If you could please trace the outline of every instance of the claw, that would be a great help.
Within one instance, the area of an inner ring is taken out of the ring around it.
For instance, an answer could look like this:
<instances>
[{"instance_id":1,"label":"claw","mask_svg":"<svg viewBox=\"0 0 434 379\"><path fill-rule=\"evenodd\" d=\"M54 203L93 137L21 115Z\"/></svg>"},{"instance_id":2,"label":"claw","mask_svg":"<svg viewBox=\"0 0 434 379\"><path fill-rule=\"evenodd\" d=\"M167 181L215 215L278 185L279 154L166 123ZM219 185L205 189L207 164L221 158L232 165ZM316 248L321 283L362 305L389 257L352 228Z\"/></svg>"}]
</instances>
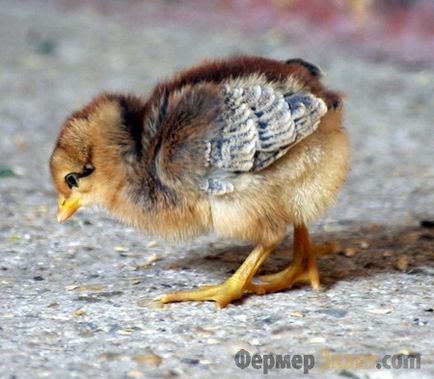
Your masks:
<instances>
[{"instance_id":1,"label":"claw","mask_svg":"<svg viewBox=\"0 0 434 379\"><path fill-rule=\"evenodd\" d=\"M160 299L160 302L164 303L184 301L215 301L218 308L221 309L233 301L242 297L245 292L240 284L235 284L231 276L225 283L218 285L206 285L194 290L190 290L174 292L163 295Z\"/></svg>"},{"instance_id":2,"label":"claw","mask_svg":"<svg viewBox=\"0 0 434 379\"><path fill-rule=\"evenodd\" d=\"M268 255L273 250L274 246L266 248L259 246L252 251L248 257L236 272L224 283L217 285L206 285L194 290L174 292L163 295L158 301L164 303L184 301L215 301L218 309L222 309L232 302L240 298L249 291L249 287L254 275Z\"/></svg>"}]
</instances>

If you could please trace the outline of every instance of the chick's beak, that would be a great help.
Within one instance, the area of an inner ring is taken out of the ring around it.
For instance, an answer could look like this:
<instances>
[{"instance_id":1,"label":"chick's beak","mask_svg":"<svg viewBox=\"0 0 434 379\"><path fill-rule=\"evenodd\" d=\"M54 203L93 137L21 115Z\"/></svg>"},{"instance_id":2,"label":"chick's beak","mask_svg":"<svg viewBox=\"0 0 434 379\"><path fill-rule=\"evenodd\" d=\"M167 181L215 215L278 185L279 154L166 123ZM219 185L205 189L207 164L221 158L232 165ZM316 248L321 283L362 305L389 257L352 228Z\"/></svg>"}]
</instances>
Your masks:
<instances>
[{"instance_id":1,"label":"chick's beak","mask_svg":"<svg viewBox=\"0 0 434 379\"><path fill-rule=\"evenodd\" d=\"M57 220L60 224L61 223L69 219L80 207L81 206L79 197L74 195L67 199L62 195L60 195L58 201Z\"/></svg>"}]
</instances>

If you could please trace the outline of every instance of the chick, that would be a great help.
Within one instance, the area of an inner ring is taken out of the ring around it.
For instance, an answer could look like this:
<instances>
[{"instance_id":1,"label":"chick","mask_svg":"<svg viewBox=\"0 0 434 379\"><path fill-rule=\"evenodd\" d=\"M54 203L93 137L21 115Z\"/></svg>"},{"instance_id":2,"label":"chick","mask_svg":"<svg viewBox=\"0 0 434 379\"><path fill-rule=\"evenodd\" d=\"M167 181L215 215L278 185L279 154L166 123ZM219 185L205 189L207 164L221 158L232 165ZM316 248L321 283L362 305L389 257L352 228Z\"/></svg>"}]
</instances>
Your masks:
<instances>
[{"instance_id":1,"label":"chick","mask_svg":"<svg viewBox=\"0 0 434 379\"><path fill-rule=\"evenodd\" d=\"M124 222L145 232L158 235L169 240L183 240L214 231L221 237L249 241L255 248L235 273L223 284L202 287L194 290L169 293L160 298L160 302L213 300L221 308L248 293L264 294L290 288L294 283L308 281L314 289L320 286L316 255L333 250L333 245L315 246L310 243L307 225L330 207L346 177L349 166L349 141L341 125L342 100L339 94L325 88L320 81L322 72L314 65L301 59L278 61L257 57L240 57L232 59L206 62L179 74L169 81L159 84L147 100L131 95L105 93L97 97L81 110L72 114L64 123L50 160L51 173L59 196L57 219L60 223L71 217L81 206L100 205ZM294 227L293 262L288 268L275 274L259 277L259 282L252 280L262 263L284 238L289 224Z\"/></svg>"}]
</instances>

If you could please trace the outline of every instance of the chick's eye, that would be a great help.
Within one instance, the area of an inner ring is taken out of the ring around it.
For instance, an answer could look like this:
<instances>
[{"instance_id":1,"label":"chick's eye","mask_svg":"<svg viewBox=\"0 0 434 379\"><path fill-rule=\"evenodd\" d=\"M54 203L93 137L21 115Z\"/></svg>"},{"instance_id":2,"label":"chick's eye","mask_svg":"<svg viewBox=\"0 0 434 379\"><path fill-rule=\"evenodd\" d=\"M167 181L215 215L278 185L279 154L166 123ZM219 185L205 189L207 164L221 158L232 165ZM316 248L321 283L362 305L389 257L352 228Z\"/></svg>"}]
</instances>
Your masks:
<instances>
[{"instance_id":1,"label":"chick's eye","mask_svg":"<svg viewBox=\"0 0 434 379\"><path fill-rule=\"evenodd\" d=\"M74 187L78 187L78 175L75 173L70 173L65 176L65 180L67 184L69 187L70 188Z\"/></svg>"},{"instance_id":2,"label":"chick's eye","mask_svg":"<svg viewBox=\"0 0 434 379\"><path fill-rule=\"evenodd\" d=\"M82 171L79 176L80 177L86 177L90 175L94 170L95 169L93 165L91 164L86 164L85 166L84 164Z\"/></svg>"}]
</instances>

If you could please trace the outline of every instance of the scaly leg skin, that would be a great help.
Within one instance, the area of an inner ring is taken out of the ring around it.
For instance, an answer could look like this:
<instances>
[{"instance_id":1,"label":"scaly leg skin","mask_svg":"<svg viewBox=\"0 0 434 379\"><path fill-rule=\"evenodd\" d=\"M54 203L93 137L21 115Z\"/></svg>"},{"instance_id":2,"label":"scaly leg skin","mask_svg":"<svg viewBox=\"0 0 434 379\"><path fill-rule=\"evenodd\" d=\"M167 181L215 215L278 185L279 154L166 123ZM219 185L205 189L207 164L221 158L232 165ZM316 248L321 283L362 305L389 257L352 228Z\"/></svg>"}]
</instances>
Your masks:
<instances>
[{"instance_id":1,"label":"scaly leg skin","mask_svg":"<svg viewBox=\"0 0 434 379\"><path fill-rule=\"evenodd\" d=\"M315 246L310 244L309 233L305 225L294 226L294 242L293 263L287 268L277 273L268 275L260 276L261 284L250 284L248 288L251 292L262 295L263 294L278 291L292 287L296 282L310 282L313 289L319 289L320 285L319 275L316 260L318 255L324 255L335 251L337 246L333 243Z\"/></svg>"},{"instance_id":2,"label":"scaly leg skin","mask_svg":"<svg viewBox=\"0 0 434 379\"><path fill-rule=\"evenodd\" d=\"M316 245L310 244L310 248L313 255L317 257L333 253L337 251L337 244L333 242L328 242L320 245ZM266 275L260 275L259 278L261 282L269 282L274 280L279 275L283 275L288 272L292 265L285 269L280 272ZM295 258L297 254L295 247L295 240L294 243L294 264L296 260Z\"/></svg>"},{"instance_id":3,"label":"scaly leg skin","mask_svg":"<svg viewBox=\"0 0 434 379\"><path fill-rule=\"evenodd\" d=\"M246 292L254 276L261 265L274 248L274 245L268 247L258 246L252 251L248 257L233 275L225 282L219 285L211 285L203 286L195 290L182 291L165 294L159 300L164 303L183 301L205 301L210 300L216 302L217 308L221 309L233 301L242 297Z\"/></svg>"}]
</instances>

